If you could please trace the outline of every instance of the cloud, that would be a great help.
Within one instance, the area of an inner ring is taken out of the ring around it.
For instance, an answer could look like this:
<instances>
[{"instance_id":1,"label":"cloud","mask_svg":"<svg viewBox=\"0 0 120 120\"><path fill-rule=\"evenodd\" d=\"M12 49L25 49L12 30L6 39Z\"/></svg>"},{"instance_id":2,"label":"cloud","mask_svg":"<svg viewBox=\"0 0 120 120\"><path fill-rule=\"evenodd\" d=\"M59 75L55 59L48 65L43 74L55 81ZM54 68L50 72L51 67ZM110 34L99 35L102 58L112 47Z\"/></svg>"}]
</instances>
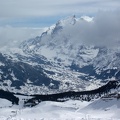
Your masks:
<instances>
[{"instance_id":1,"label":"cloud","mask_svg":"<svg viewBox=\"0 0 120 120\"><path fill-rule=\"evenodd\" d=\"M59 36L55 36L57 37L54 39L60 41L61 37L58 37L61 36L63 36L63 39L67 37L70 41L71 42L75 45L77 44L77 45L81 44L90 45L102 46L106 46L110 48L111 47L119 47L120 45L120 11L109 11L103 12L101 11L97 13L93 20L93 22L87 22L81 19L80 20L75 23L77 24L72 25L67 24L64 28L60 33Z\"/></svg>"},{"instance_id":2,"label":"cloud","mask_svg":"<svg viewBox=\"0 0 120 120\"><path fill-rule=\"evenodd\" d=\"M0 47L5 47L3 46L11 47L19 45L22 41L27 40L31 38L35 37L41 34L46 28L42 29L44 28L20 28L19 26L19 28L8 26L4 27L0 27Z\"/></svg>"},{"instance_id":3,"label":"cloud","mask_svg":"<svg viewBox=\"0 0 120 120\"><path fill-rule=\"evenodd\" d=\"M26 17L43 16L52 16L56 15L65 14L78 13L78 14L82 13L91 12L91 13L96 12L100 9L104 10L109 9L116 9L120 7L120 1L118 0L83 0L85 1L81 0L59 0L61 1L53 0L18 0L0 0L0 17L6 18L15 17Z\"/></svg>"},{"instance_id":4,"label":"cloud","mask_svg":"<svg viewBox=\"0 0 120 120\"><path fill-rule=\"evenodd\" d=\"M95 43L97 45L103 45L111 47L114 45L117 46L119 41L120 43L120 11L116 11L114 12L102 12L98 13L94 19L94 23L93 21L92 25L87 25L89 26L85 25L82 27L84 27L83 30L85 31L81 32L84 34L82 35L84 40L90 44L91 43Z\"/></svg>"},{"instance_id":5,"label":"cloud","mask_svg":"<svg viewBox=\"0 0 120 120\"><path fill-rule=\"evenodd\" d=\"M112 12L113 11L109 12L107 11L105 12L99 12L94 18L94 22L90 23L84 22L86 21L81 21L80 23L76 24L76 26L80 25L79 26L77 29L73 30L75 36L76 42L76 43L78 42L82 42L83 44L92 45L90 44L100 46L115 47L120 45L119 42L120 44L120 11L116 11Z\"/></svg>"}]
</instances>

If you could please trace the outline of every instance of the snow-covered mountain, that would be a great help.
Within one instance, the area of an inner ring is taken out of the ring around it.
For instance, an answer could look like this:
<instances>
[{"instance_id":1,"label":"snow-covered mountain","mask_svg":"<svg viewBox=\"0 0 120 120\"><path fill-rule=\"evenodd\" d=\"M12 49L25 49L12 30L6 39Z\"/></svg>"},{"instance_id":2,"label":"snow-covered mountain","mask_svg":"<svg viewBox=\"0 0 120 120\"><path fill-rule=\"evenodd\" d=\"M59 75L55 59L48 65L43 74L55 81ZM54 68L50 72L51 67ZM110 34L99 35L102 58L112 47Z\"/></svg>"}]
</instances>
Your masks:
<instances>
[{"instance_id":1,"label":"snow-covered mountain","mask_svg":"<svg viewBox=\"0 0 120 120\"><path fill-rule=\"evenodd\" d=\"M84 38L82 41L82 28L81 28L84 22L84 24L92 25L94 22L94 20L95 19L84 16L79 19L74 16L64 19L59 21L54 25L49 28L48 29L47 31L42 33L42 35L32 39L26 41L21 44L20 47L27 53L33 54L42 55L48 59L48 60L53 62L58 63L65 66L70 66L74 64L81 68L92 64L95 69L99 68L100 69L119 69L119 60L120 54L119 56L120 50L120 48L107 48L105 47L92 45L93 43L86 45L84 42Z\"/></svg>"},{"instance_id":2,"label":"snow-covered mountain","mask_svg":"<svg viewBox=\"0 0 120 120\"><path fill-rule=\"evenodd\" d=\"M84 26L92 26L95 22L94 18L83 16L80 18L76 18L75 16L71 16L59 21L55 24L49 28L39 36L30 39L25 41L20 44L19 48L13 48L9 51L9 55L1 53L0 56L0 63L1 89L7 89L11 91L15 91L17 92L20 88L22 93L30 93L28 94L37 93L53 93L66 91L73 90L75 91L88 90L99 87L103 84L108 80L113 79L120 79L120 48L118 47L109 48L105 46L99 46L93 43L89 44L85 42L85 37L87 34L83 36L84 30Z\"/></svg>"}]
</instances>

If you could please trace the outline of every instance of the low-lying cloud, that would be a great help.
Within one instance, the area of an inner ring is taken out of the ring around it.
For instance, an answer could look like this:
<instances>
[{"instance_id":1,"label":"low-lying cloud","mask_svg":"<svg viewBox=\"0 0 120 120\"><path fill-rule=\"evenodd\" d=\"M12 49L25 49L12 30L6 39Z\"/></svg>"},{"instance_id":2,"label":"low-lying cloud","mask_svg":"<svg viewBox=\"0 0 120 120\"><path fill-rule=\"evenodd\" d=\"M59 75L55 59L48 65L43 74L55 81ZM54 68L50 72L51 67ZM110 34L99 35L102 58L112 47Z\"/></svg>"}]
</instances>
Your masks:
<instances>
[{"instance_id":1,"label":"low-lying cloud","mask_svg":"<svg viewBox=\"0 0 120 120\"><path fill-rule=\"evenodd\" d=\"M83 41L84 39L86 43L90 44L92 43L98 45L103 45L111 47L114 45L117 45L120 40L120 12L118 11L116 12L102 12L98 13L94 19L94 22L92 24L88 25L89 24L84 24L82 30L84 31L82 31Z\"/></svg>"},{"instance_id":2,"label":"low-lying cloud","mask_svg":"<svg viewBox=\"0 0 120 120\"><path fill-rule=\"evenodd\" d=\"M27 40L31 38L35 37L41 34L44 30L43 28L23 28L17 27L19 28L8 26L4 27L0 27L0 47L4 47L5 46L10 47L14 46L14 47L20 44L22 41Z\"/></svg>"},{"instance_id":3,"label":"low-lying cloud","mask_svg":"<svg viewBox=\"0 0 120 120\"><path fill-rule=\"evenodd\" d=\"M76 26L71 28L67 27L66 30L65 29L67 35L68 35L72 34L71 39L73 42L74 43L76 44L81 42L83 44L91 45L104 46L111 47L119 45L118 43L120 43L120 12L118 11L110 12L110 11L108 12L100 12L94 17L93 22L88 22L81 20L81 21L76 23L75 25ZM71 34L71 30L72 28L72 32Z\"/></svg>"}]
</instances>

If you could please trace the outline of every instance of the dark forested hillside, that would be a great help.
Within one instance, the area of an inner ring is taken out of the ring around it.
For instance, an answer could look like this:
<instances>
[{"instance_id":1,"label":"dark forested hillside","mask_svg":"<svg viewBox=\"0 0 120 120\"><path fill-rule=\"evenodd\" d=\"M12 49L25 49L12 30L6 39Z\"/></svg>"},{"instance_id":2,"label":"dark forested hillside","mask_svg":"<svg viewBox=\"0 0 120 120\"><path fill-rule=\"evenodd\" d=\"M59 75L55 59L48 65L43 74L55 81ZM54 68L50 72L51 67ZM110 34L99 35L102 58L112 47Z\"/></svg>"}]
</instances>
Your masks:
<instances>
[{"instance_id":1,"label":"dark forested hillside","mask_svg":"<svg viewBox=\"0 0 120 120\"><path fill-rule=\"evenodd\" d=\"M118 89L120 87L119 83L120 82L116 80L114 81L110 81L105 85L93 90L87 91L76 92L72 91L61 93L56 94L42 95L34 95L32 99L30 99L27 101L26 102L26 106L27 104L31 105L29 104L35 105L40 102L43 101L54 101L61 102L65 101L69 99L75 99L73 100L77 99L85 101L89 101L93 99L98 98L105 95L110 94L112 89Z\"/></svg>"},{"instance_id":2,"label":"dark forested hillside","mask_svg":"<svg viewBox=\"0 0 120 120\"><path fill-rule=\"evenodd\" d=\"M15 98L14 93L8 92L9 91L0 90L0 98L3 98L8 100L12 102L12 104L18 104L19 100L20 99L16 97Z\"/></svg>"}]
</instances>

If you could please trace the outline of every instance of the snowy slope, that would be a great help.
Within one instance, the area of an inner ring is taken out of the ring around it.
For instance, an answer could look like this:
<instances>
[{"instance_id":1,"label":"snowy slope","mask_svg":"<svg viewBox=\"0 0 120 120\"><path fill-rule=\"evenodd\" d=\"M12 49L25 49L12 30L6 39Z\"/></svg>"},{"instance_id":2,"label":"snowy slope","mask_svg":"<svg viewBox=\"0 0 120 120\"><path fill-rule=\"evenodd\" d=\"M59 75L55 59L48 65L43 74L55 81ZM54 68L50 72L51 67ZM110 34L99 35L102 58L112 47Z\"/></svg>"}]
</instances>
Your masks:
<instances>
[{"instance_id":1,"label":"snowy slope","mask_svg":"<svg viewBox=\"0 0 120 120\"><path fill-rule=\"evenodd\" d=\"M81 111L86 113L84 114L88 114L92 116L97 117L99 116L101 119L101 117L105 117L108 118L108 117L112 118L116 117L116 118L120 119L119 110L120 112L120 99L112 98L104 98L100 99L96 101L95 101L79 111L81 112Z\"/></svg>"},{"instance_id":2,"label":"snowy slope","mask_svg":"<svg viewBox=\"0 0 120 120\"><path fill-rule=\"evenodd\" d=\"M3 120L7 119L12 120L57 120L55 119L60 120L120 120L119 112L120 110L119 106L120 102L120 100L117 100L113 98L112 100L103 101L102 99L97 100L92 103L90 102L72 101L71 100L69 101L60 103L47 101L48 102L43 102L36 106L37 107L29 108L25 108L19 109L19 107L15 106L14 106L11 108L0 108L0 119ZM95 109L95 106L97 106L97 109ZM106 106L103 106L104 105ZM102 108L104 109L101 109Z\"/></svg>"},{"instance_id":3,"label":"snowy slope","mask_svg":"<svg viewBox=\"0 0 120 120\"><path fill-rule=\"evenodd\" d=\"M12 104L9 100L3 99L0 98L0 108L3 108L12 106Z\"/></svg>"}]
</instances>

